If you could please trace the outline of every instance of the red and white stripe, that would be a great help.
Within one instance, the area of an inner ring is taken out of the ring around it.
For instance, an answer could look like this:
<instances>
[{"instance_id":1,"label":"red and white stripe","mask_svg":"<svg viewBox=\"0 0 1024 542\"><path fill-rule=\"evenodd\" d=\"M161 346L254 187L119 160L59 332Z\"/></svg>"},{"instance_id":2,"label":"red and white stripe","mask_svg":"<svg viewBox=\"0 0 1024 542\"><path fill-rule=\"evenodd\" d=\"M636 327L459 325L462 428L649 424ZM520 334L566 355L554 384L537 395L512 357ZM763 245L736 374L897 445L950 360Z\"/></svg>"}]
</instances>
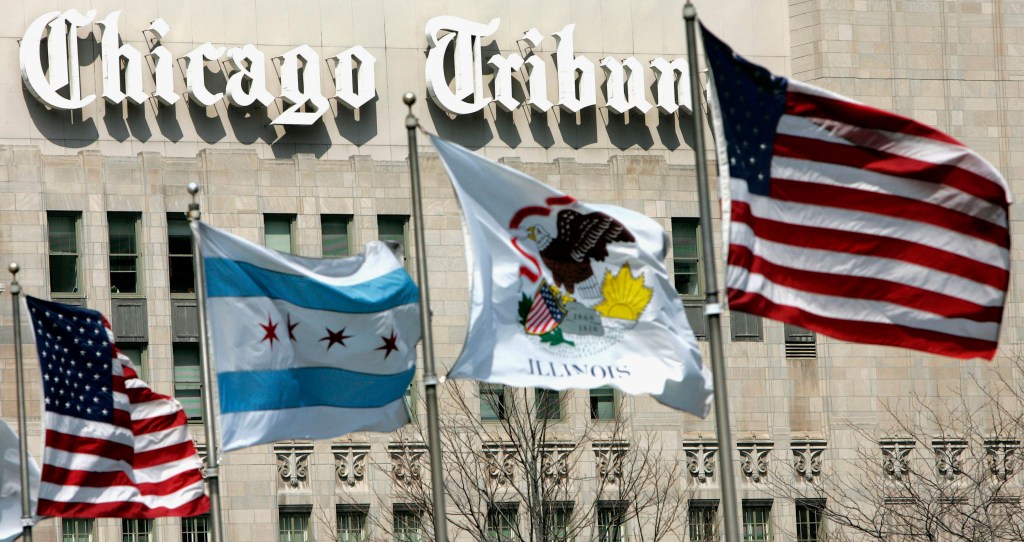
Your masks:
<instances>
[{"instance_id":1,"label":"red and white stripe","mask_svg":"<svg viewBox=\"0 0 1024 542\"><path fill-rule=\"evenodd\" d=\"M209 506L201 473L202 466L187 428L187 419L181 406L172 398L155 393L138 377L130 359L113 346L115 357L113 368L114 416L111 424L45 412L46 431L38 509L40 516L153 518L171 516L192 516L208 512ZM112 345L114 340L109 324L103 321Z\"/></svg>"},{"instance_id":2,"label":"red and white stripe","mask_svg":"<svg viewBox=\"0 0 1024 542\"><path fill-rule=\"evenodd\" d=\"M924 125L790 79L785 112L776 130L769 196L750 194L743 179L731 178L725 203L730 211L727 283L730 308L792 323L844 340L905 347L959 358L982 357L991 359L996 351L1009 274L1008 186L999 173L977 154L946 135ZM728 161L719 160L722 174L728 178Z\"/></svg>"},{"instance_id":3,"label":"red and white stripe","mask_svg":"<svg viewBox=\"0 0 1024 542\"><path fill-rule=\"evenodd\" d=\"M543 335L558 327L559 323L551 312L541 292L541 288L538 288L527 316L525 329L527 333L537 335ZM547 286L541 286L542 289Z\"/></svg>"}]
</instances>

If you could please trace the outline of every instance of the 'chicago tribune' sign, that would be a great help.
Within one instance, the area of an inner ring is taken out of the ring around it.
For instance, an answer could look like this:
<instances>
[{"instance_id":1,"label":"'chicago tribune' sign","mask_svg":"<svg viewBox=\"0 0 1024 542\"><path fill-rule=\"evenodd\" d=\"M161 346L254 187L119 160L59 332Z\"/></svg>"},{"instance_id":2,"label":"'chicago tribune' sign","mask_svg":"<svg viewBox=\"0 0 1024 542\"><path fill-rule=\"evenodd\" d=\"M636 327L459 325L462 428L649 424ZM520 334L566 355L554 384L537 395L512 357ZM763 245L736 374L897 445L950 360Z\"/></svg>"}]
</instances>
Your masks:
<instances>
[{"instance_id":1,"label":"'chicago tribune' sign","mask_svg":"<svg viewBox=\"0 0 1024 542\"><path fill-rule=\"evenodd\" d=\"M526 106L544 113L556 105L572 113L598 104L595 62L574 53L573 36L575 25L570 24L552 35L557 47L552 62L557 79L555 103L548 94L548 59L536 52L545 38L537 29L530 29L519 39L527 48L525 57L517 53L482 58L482 41L499 29L499 18L483 24L452 16L430 18L425 27L429 46L425 67L426 87L436 106L453 115L477 113L493 102L508 112ZM119 27L120 11L115 11L98 21L94 9L83 14L75 9L45 13L30 24L21 41L19 53L23 80L30 93L47 107L63 110L81 109L94 101L95 94L83 94L78 53L78 30L93 24L100 26L100 56L102 75L102 97L109 103L120 104L127 100L138 105L154 98L164 105L174 105L181 97L174 89L174 56L160 41L172 29L159 17L146 29L157 37L146 53L121 41ZM359 44L332 56L335 94L329 98L321 92L321 58L309 45L300 45L280 55L280 95L286 107L271 123L279 125L310 125L323 117L332 98L349 108L357 109L376 97L375 57ZM184 80L188 99L207 107L223 100L234 107L267 106L276 99L267 87L266 55L252 44L228 49L206 42L184 55ZM606 77L606 107L621 115L633 110L646 114L653 106L646 98L645 68L634 56L621 60L609 56L599 60ZM656 105L664 114L673 114L681 108L688 112L691 98L686 59L654 58L649 64L657 80ZM205 63L226 59L230 72L223 92L213 92L206 86ZM143 56L152 57L152 92L145 92L143 82ZM513 82L517 75L527 92L525 101L517 100L513 92ZM484 62L492 69L493 95L487 97L484 75Z\"/></svg>"}]
</instances>

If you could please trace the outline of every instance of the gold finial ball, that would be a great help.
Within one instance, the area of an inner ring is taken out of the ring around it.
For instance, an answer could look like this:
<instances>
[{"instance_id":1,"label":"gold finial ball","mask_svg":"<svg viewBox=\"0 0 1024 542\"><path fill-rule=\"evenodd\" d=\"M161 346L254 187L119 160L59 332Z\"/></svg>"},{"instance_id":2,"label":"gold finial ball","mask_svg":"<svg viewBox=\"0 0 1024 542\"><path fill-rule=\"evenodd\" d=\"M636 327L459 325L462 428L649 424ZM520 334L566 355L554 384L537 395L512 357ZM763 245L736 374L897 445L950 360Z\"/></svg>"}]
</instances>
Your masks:
<instances>
[{"instance_id":1,"label":"gold finial ball","mask_svg":"<svg viewBox=\"0 0 1024 542\"><path fill-rule=\"evenodd\" d=\"M402 98L403 102L408 106L412 106L416 100L416 95L412 92L406 92Z\"/></svg>"},{"instance_id":2,"label":"gold finial ball","mask_svg":"<svg viewBox=\"0 0 1024 542\"><path fill-rule=\"evenodd\" d=\"M191 183L188 183L186 188L189 194L193 195L194 196L198 193L200 189L200 185L199 184L194 182L189 182Z\"/></svg>"},{"instance_id":3,"label":"gold finial ball","mask_svg":"<svg viewBox=\"0 0 1024 542\"><path fill-rule=\"evenodd\" d=\"M16 263L10 263L8 267L9 272L12 274L16 274L20 271L20 266Z\"/></svg>"}]
</instances>

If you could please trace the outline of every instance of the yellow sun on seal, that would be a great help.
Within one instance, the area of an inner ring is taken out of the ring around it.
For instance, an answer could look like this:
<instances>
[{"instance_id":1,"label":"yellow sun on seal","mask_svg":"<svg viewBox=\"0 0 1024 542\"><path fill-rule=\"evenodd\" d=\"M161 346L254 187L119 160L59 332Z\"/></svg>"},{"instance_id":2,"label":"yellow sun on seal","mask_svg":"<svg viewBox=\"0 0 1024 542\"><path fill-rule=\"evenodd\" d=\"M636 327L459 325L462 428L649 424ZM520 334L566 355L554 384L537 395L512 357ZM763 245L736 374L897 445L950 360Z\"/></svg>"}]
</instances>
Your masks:
<instances>
[{"instance_id":1,"label":"yellow sun on seal","mask_svg":"<svg viewBox=\"0 0 1024 542\"><path fill-rule=\"evenodd\" d=\"M602 289L604 300L593 308L605 317L636 321L650 302L652 295L652 289L646 288L643 283L643 276L633 277L628 264L619 269L617 275L613 276L610 271L606 271Z\"/></svg>"}]
</instances>

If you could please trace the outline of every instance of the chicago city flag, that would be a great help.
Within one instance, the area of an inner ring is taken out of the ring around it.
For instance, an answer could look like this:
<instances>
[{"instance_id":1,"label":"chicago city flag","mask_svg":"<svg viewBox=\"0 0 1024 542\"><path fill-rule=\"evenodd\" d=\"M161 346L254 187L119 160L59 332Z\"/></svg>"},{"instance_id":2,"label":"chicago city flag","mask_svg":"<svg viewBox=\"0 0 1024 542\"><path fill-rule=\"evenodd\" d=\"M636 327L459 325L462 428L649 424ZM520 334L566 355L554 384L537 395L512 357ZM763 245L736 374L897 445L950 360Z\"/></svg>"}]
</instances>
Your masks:
<instances>
[{"instance_id":1,"label":"chicago city flag","mask_svg":"<svg viewBox=\"0 0 1024 542\"><path fill-rule=\"evenodd\" d=\"M131 361L117 348L109 324L100 312L26 297L40 362L43 384L45 440L37 514L43 516L90 518L101 517L153 518L171 516L192 516L208 512L209 506L200 469L202 465L191 439L182 407L174 399L155 393L139 378Z\"/></svg>"},{"instance_id":2,"label":"chicago city flag","mask_svg":"<svg viewBox=\"0 0 1024 542\"><path fill-rule=\"evenodd\" d=\"M409 422L404 397L415 371L415 347L420 338L418 291L398 257L382 242L370 242L362 255L341 259L311 259L280 253L201 223L193 223L193 233L198 236L206 274L206 312L213 348L213 361L217 374L222 425L222 444L225 451L288 439L326 439L361 430L389 432Z\"/></svg>"},{"instance_id":3,"label":"chicago city flag","mask_svg":"<svg viewBox=\"0 0 1024 542\"><path fill-rule=\"evenodd\" d=\"M663 227L642 214L619 207L583 204L524 174L477 155L453 143L431 137L455 187L464 214L472 288L469 328L464 348L449 376L524 387L587 389L609 385L631 394L648 393L669 406L702 416L707 415L711 392L710 374L702 368L698 349L681 302L664 267L667 240Z\"/></svg>"},{"instance_id":4,"label":"chicago city flag","mask_svg":"<svg viewBox=\"0 0 1024 542\"><path fill-rule=\"evenodd\" d=\"M960 358L995 356L1010 271L1008 212L1011 197L1006 181L987 161L949 136L921 123L861 104L819 88L777 76L739 56L703 27L704 46L713 78L711 105L718 148L724 219L728 241L727 284L730 308L791 323L844 340L905 347Z\"/></svg>"}]
</instances>

